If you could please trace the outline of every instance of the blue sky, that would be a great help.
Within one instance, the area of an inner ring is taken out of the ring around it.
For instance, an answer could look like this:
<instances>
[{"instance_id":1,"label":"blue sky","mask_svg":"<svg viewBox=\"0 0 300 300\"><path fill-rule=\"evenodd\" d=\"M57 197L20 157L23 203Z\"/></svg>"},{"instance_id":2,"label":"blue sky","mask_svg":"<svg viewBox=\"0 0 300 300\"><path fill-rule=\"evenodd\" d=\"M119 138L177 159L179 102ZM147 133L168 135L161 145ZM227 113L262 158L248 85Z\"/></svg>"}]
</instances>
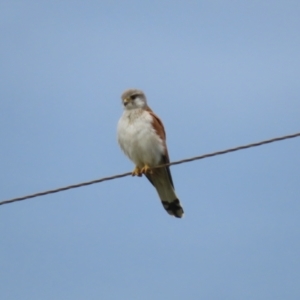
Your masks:
<instances>
[{"instance_id":1,"label":"blue sky","mask_svg":"<svg viewBox=\"0 0 300 300\"><path fill-rule=\"evenodd\" d=\"M135 87L145 91L150 106L162 119L166 128L168 145L171 161L300 131L300 1L17 1L0 1L0 138L1 200L133 170L133 165L122 153L116 142L116 124L122 112L120 95L126 88ZM300 138L177 166L171 168L176 189L185 210L185 217L180 220L170 217L161 206L155 191L146 179L129 177L7 205L0 207L0 298L9 300L22 299L230 299L300 299L300 175Z\"/></svg>"}]
</instances>

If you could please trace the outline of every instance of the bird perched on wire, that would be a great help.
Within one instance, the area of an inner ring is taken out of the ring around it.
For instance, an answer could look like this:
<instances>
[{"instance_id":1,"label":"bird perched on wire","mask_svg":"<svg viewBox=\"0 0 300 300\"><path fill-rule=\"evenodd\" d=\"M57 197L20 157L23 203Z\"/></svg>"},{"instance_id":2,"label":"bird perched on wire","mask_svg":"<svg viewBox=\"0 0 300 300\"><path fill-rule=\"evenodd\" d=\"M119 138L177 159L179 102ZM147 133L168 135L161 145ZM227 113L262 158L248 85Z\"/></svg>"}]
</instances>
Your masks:
<instances>
[{"instance_id":1,"label":"bird perched on wire","mask_svg":"<svg viewBox=\"0 0 300 300\"><path fill-rule=\"evenodd\" d=\"M166 135L162 121L157 117L147 104L146 96L141 90L135 89L129 89L124 92L121 97L124 108L124 111L118 123L117 131L118 137L118 142L124 153L134 162L135 167L132 173L133 176L142 176L143 173L156 189L163 206L170 215L180 218L183 216L184 212L179 200L174 190L174 186L169 167L151 169L156 166L169 163L169 159L166 141Z\"/></svg>"}]
</instances>

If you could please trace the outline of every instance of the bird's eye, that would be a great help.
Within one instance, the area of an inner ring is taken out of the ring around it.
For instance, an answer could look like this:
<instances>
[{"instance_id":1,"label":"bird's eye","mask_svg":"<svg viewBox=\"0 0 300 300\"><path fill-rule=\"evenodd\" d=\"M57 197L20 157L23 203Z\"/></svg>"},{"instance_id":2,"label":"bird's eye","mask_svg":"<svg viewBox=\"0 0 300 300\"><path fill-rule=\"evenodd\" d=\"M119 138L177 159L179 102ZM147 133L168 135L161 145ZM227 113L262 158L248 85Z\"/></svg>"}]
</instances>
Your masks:
<instances>
[{"instance_id":1,"label":"bird's eye","mask_svg":"<svg viewBox=\"0 0 300 300\"><path fill-rule=\"evenodd\" d=\"M133 100L135 100L137 97L137 95L132 95L130 98Z\"/></svg>"}]
</instances>

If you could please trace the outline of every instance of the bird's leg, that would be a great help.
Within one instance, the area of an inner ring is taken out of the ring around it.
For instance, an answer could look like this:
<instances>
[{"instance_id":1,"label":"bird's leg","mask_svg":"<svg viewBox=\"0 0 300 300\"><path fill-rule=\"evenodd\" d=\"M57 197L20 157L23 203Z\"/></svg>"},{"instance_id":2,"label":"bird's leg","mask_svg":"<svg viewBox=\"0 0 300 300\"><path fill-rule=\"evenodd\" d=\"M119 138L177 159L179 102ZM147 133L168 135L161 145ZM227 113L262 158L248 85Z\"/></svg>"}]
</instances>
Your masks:
<instances>
[{"instance_id":1,"label":"bird's leg","mask_svg":"<svg viewBox=\"0 0 300 300\"><path fill-rule=\"evenodd\" d=\"M142 175L143 174L148 174L146 173L150 174L153 174L153 172L150 167L146 164L141 170Z\"/></svg>"},{"instance_id":2,"label":"bird's leg","mask_svg":"<svg viewBox=\"0 0 300 300\"><path fill-rule=\"evenodd\" d=\"M142 176L142 172L140 168L137 166L136 166L134 170L132 172L132 176L137 176L141 177Z\"/></svg>"}]
</instances>

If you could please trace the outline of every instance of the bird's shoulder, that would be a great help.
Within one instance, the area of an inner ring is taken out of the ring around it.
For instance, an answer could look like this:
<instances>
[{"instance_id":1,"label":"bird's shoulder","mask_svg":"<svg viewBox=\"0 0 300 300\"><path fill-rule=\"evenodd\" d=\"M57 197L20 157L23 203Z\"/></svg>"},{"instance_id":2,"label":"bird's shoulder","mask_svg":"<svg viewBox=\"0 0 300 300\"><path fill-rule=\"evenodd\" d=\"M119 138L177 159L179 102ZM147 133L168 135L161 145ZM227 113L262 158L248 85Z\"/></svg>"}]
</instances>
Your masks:
<instances>
[{"instance_id":1,"label":"bird's shoulder","mask_svg":"<svg viewBox=\"0 0 300 300\"><path fill-rule=\"evenodd\" d=\"M160 118L153 112L151 108L147 106L145 110L146 114L147 112L151 118L152 125L154 129L160 138L164 141L166 140L166 135L165 131L164 126Z\"/></svg>"}]
</instances>

